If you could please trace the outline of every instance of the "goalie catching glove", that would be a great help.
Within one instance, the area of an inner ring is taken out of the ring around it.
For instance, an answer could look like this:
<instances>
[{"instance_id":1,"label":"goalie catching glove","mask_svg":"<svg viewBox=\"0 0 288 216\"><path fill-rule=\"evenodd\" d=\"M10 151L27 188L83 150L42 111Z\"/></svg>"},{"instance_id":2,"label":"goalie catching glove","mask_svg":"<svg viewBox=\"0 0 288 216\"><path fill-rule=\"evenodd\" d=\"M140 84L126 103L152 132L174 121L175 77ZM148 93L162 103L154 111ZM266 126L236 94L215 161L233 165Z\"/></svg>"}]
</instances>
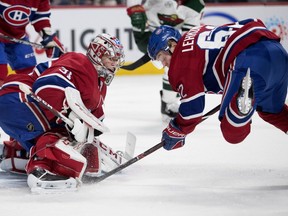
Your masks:
<instances>
[{"instance_id":1,"label":"goalie catching glove","mask_svg":"<svg viewBox=\"0 0 288 216\"><path fill-rule=\"evenodd\" d=\"M93 140L95 136L99 136L103 133L102 132L98 130L93 128L81 119L78 116L75 112L71 111L68 116L68 118L74 122L73 128L70 128L67 124L66 127L68 130L73 136L76 141L81 142L87 142L91 143Z\"/></svg>"},{"instance_id":2,"label":"goalie catching glove","mask_svg":"<svg viewBox=\"0 0 288 216\"><path fill-rule=\"evenodd\" d=\"M167 150L172 150L184 146L186 134L183 133L178 126L174 119L172 119L166 129L163 130L162 135L162 140L164 143L163 147Z\"/></svg>"},{"instance_id":3,"label":"goalie catching glove","mask_svg":"<svg viewBox=\"0 0 288 216\"><path fill-rule=\"evenodd\" d=\"M50 28L45 28L40 31L40 35L41 35L43 39L41 42L41 43L45 48L46 56L49 58L57 58L61 56L61 55L65 53L65 50L63 45L60 41L56 35L56 33L52 34Z\"/></svg>"}]
</instances>

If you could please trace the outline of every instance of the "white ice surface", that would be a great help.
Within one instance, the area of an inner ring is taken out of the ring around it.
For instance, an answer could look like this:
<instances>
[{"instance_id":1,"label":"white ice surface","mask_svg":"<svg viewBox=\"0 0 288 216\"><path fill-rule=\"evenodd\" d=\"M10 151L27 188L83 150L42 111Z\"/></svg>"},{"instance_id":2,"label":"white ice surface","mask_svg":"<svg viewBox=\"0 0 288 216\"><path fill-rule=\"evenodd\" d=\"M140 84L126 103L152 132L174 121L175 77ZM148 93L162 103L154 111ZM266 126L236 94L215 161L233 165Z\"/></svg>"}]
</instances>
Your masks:
<instances>
[{"instance_id":1,"label":"white ice surface","mask_svg":"<svg viewBox=\"0 0 288 216\"><path fill-rule=\"evenodd\" d=\"M183 148L168 152L162 148L125 169L120 173L112 176L97 184L91 185L83 185L78 192L62 194L38 195L31 194L26 184L26 176L19 177L0 172L0 211L2 216L29 216L33 215L82 216L145 216L149 215L156 216L288 216L288 136L263 121L255 113L251 133L243 143L236 145L228 144L222 137L217 118L217 113L196 127L195 131L186 137L186 144ZM105 122L112 132L102 135L101 139L104 143L117 150L124 150L126 135L127 130L137 135L136 155L137 155L160 142L162 129L167 125L161 122L159 90L162 84L161 76L157 75L153 76L116 76L108 90L105 107L106 117ZM206 102L206 111L216 106L220 100L219 95L208 96Z\"/></svg>"}]
</instances>

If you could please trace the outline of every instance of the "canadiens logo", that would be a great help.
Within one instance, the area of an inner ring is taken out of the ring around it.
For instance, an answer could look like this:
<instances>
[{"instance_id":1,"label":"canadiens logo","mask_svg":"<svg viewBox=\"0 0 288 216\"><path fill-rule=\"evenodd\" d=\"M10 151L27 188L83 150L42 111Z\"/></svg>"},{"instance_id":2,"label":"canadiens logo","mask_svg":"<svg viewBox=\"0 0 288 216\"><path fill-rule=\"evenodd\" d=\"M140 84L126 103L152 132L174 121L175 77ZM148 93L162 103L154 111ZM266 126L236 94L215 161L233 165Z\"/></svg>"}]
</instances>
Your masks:
<instances>
[{"instance_id":1,"label":"canadiens logo","mask_svg":"<svg viewBox=\"0 0 288 216\"><path fill-rule=\"evenodd\" d=\"M3 11L3 17L5 21L11 25L15 26L19 26L26 25L28 22L29 24L29 17L31 13L30 9L26 7L19 5L15 5L9 7Z\"/></svg>"}]
</instances>

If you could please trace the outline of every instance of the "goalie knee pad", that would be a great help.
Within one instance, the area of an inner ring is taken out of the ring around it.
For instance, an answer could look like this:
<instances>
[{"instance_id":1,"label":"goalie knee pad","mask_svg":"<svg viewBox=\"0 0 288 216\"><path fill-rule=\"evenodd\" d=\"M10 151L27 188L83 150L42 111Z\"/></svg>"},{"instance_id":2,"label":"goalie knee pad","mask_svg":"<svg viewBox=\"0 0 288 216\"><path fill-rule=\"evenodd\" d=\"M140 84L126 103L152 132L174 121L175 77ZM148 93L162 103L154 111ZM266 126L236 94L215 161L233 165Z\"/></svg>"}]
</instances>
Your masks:
<instances>
[{"instance_id":1,"label":"goalie knee pad","mask_svg":"<svg viewBox=\"0 0 288 216\"><path fill-rule=\"evenodd\" d=\"M10 141L4 141L4 145L2 155L2 159L0 163L0 168L5 171L8 171L14 173L20 174L24 174L26 173L25 168L29 158L29 154L16 140L12 140Z\"/></svg>"}]
</instances>

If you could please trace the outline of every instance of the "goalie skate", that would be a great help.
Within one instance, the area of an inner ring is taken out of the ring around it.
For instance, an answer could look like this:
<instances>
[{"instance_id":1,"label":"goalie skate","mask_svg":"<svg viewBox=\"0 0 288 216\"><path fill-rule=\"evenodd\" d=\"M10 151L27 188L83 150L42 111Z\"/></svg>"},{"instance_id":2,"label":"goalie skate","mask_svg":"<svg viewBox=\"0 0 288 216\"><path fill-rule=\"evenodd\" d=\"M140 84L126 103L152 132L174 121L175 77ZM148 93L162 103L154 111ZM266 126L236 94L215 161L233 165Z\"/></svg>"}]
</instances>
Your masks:
<instances>
[{"instance_id":1,"label":"goalie skate","mask_svg":"<svg viewBox=\"0 0 288 216\"><path fill-rule=\"evenodd\" d=\"M80 183L77 179L70 177L61 176L51 173L50 172L38 167L28 175L27 181L28 185L30 188L32 193L40 194L43 193L45 194L50 193L55 193L70 192L77 191L78 187Z\"/></svg>"},{"instance_id":2,"label":"goalie skate","mask_svg":"<svg viewBox=\"0 0 288 216\"><path fill-rule=\"evenodd\" d=\"M254 96L253 86L253 82L250 76L250 68L248 68L246 76L242 79L242 82L240 87L238 91L237 98L237 106L239 111L241 115L247 115L251 110L253 106Z\"/></svg>"}]
</instances>

